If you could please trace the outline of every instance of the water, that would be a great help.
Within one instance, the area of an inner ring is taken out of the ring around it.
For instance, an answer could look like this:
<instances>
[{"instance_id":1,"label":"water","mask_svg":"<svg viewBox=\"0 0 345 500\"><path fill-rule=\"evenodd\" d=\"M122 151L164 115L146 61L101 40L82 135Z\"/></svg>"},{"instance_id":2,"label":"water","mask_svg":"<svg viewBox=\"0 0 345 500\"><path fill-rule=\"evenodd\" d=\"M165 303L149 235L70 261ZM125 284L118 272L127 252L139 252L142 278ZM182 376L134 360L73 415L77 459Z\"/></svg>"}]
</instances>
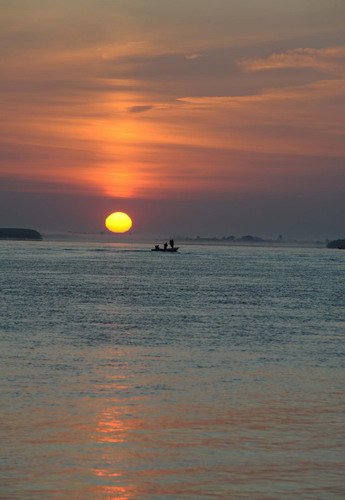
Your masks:
<instances>
[{"instance_id":1,"label":"water","mask_svg":"<svg viewBox=\"0 0 345 500\"><path fill-rule=\"evenodd\" d=\"M341 499L345 497L344 468L344 288L345 254L337 250L195 246L183 247L180 254L152 254L145 245L32 242L0 242L0 257L2 421L1 499L195 499Z\"/></svg>"}]
</instances>

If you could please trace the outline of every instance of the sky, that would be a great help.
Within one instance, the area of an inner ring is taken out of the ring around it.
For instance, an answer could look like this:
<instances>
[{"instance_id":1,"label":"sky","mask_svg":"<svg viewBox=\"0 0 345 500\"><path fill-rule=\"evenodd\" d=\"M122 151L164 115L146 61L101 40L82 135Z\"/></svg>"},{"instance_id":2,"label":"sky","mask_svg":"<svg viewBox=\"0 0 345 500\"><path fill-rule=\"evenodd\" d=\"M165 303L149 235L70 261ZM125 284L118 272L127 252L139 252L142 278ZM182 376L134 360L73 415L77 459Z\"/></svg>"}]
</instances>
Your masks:
<instances>
[{"instance_id":1,"label":"sky","mask_svg":"<svg viewBox=\"0 0 345 500\"><path fill-rule=\"evenodd\" d=\"M345 30L345 2L341 0L13 0L0 0L1 75L0 86L2 109L0 121L0 227L28 227L43 231L103 232L105 217L114 211L125 211L133 218L133 234L160 233L170 235L209 236L246 235L307 239L345 237Z\"/></svg>"}]
</instances>

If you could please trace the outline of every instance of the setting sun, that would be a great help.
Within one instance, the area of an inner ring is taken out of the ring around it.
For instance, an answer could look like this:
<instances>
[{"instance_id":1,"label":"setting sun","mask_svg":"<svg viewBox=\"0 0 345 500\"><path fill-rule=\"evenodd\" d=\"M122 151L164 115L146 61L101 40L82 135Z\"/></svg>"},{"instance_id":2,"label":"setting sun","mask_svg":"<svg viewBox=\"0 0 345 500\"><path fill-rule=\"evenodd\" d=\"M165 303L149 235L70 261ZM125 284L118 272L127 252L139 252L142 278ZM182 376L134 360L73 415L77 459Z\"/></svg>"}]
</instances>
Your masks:
<instances>
[{"instance_id":1,"label":"setting sun","mask_svg":"<svg viewBox=\"0 0 345 500\"><path fill-rule=\"evenodd\" d=\"M109 231L113 232L122 233L127 232L132 226L132 220L126 213L120 212L116 212L111 214L107 217L105 221L105 225Z\"/></svg>"}]
</instances>

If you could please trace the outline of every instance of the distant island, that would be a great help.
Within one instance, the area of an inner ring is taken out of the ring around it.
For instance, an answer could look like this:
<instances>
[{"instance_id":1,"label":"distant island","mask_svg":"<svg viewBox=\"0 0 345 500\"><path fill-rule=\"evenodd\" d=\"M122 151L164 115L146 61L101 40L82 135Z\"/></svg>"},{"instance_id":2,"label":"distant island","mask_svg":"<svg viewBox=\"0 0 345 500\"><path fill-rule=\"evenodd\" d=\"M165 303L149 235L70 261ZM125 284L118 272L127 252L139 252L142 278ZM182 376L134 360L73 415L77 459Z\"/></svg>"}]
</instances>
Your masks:
<instances>
[{"instance_id":1,"label":"distant island","mask_svg":"<svg viewBox=\"0 0 345 500\"><path fill-rule=\"evenodd\" d=\"M341 249L345 249L345 239L337 239L332 241L327 244L327 248L334 248Z\"/></svg>"},{"instance_id":2,"label":"distant island","mask_svg":"<svg viewBox=\"0 0 345 500\"><path fill-rule=\"evenodd\" d=\"M192 243L207 244L223 244L263 246L279 245L284 246L308 246L312 245L323 246L330 242L329 240L317 241L300 240L292 239L293 240L286 239L280 234L275 238L265 238L249 234L242 236L237 236L233 235L217 237L218 236L198 236L194 237L181 235L174 235L174 238L179 241L184 241Z\"/></svg>"},{"instance_id":3,"label":"distant island","mask_svg":"<svg viewBox=\"0 0 345 500\"><path fill-rule=\"evenodd\" d=\"M14 228L0 228L0 239L4 239L25 240L42 240L42 235L37 231L32 229Z\"/></svg>"},{"instance_id":4,"label":"distant island","mask_svg":"<svg viewBox=\"0 0 345 500\"><path fill-rule=\"evenodd\" d=\"M195 238L186 236L185 238L181 236L175 238L186 241L205 242L219 242L242 243L264 243L270 241L257 236L247 235L240 237L236 237L233 235L228 236L223 236L220 238L215 236L213 237L206 237L196 236ZM282 241L282 237L280 236L277 241Z\"/></svg>"},{"instance_id":5,"label":"distant island","mask_svg":"<svg viewBox=\"0 0 345 500\"><path fill-rule=\"evenodd\" d=\"M241 238L237 238L233 235L229 235L231 236L224 236L220 238L214 237L202 237L198 236L195 238L187 237L183 238L181 237L178 239L183 239L186 241L203 241L207 242L210 241L210 242L214 241L241 242L250 242L248 243L264 242L265 240L259 237L250 235L242 236Z\"/></svg>"}]
</instances>

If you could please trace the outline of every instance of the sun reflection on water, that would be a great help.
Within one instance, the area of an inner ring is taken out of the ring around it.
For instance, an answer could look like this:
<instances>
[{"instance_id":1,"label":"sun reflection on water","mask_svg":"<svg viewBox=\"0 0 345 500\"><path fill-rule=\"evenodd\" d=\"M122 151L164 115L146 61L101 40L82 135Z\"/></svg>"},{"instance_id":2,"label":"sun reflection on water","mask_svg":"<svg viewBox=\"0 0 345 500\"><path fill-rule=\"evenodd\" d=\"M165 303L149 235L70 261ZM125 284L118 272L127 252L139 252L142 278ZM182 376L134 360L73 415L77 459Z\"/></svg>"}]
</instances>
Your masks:
<instances>
[{"instance_id":1,"label":"sun reflection on water","mask_svg":"<svg viewBox=\"0 0 345 500\"><path fill-rule=\"evenodd\" d=\"M128 436L128 428L120 417L121 413L119 410L115 409L111 411L104 411L103 415L98 423L97 431L100 435L98 437L98 442L115 443L124 442ZM114 400L114 404L118 402L118 400Z\"/></svg>"},{"instance_id":2,"label":"sun reflection on water","mask_svg":"<svg viewBox=\"0 0 345 500\"><path fill-rule=\"evenodd\" d=\"M127 363L122 360L124 353L117 351L116 353L108 352L109 358L113 360L110 364L112 373L104 373L104 383L98 384L98 392L107 396L103 405L99 410L95 425L94 436L94 441L98 445L100 452L97 465L91 470L97 485L96 492L100 498L109 500L132 499L136 488L129 481L126 471L129 466L127 449L129 445L131 424L132 418L122 394L130 390L127 374Z\"/></svg>"}]
</instances>

